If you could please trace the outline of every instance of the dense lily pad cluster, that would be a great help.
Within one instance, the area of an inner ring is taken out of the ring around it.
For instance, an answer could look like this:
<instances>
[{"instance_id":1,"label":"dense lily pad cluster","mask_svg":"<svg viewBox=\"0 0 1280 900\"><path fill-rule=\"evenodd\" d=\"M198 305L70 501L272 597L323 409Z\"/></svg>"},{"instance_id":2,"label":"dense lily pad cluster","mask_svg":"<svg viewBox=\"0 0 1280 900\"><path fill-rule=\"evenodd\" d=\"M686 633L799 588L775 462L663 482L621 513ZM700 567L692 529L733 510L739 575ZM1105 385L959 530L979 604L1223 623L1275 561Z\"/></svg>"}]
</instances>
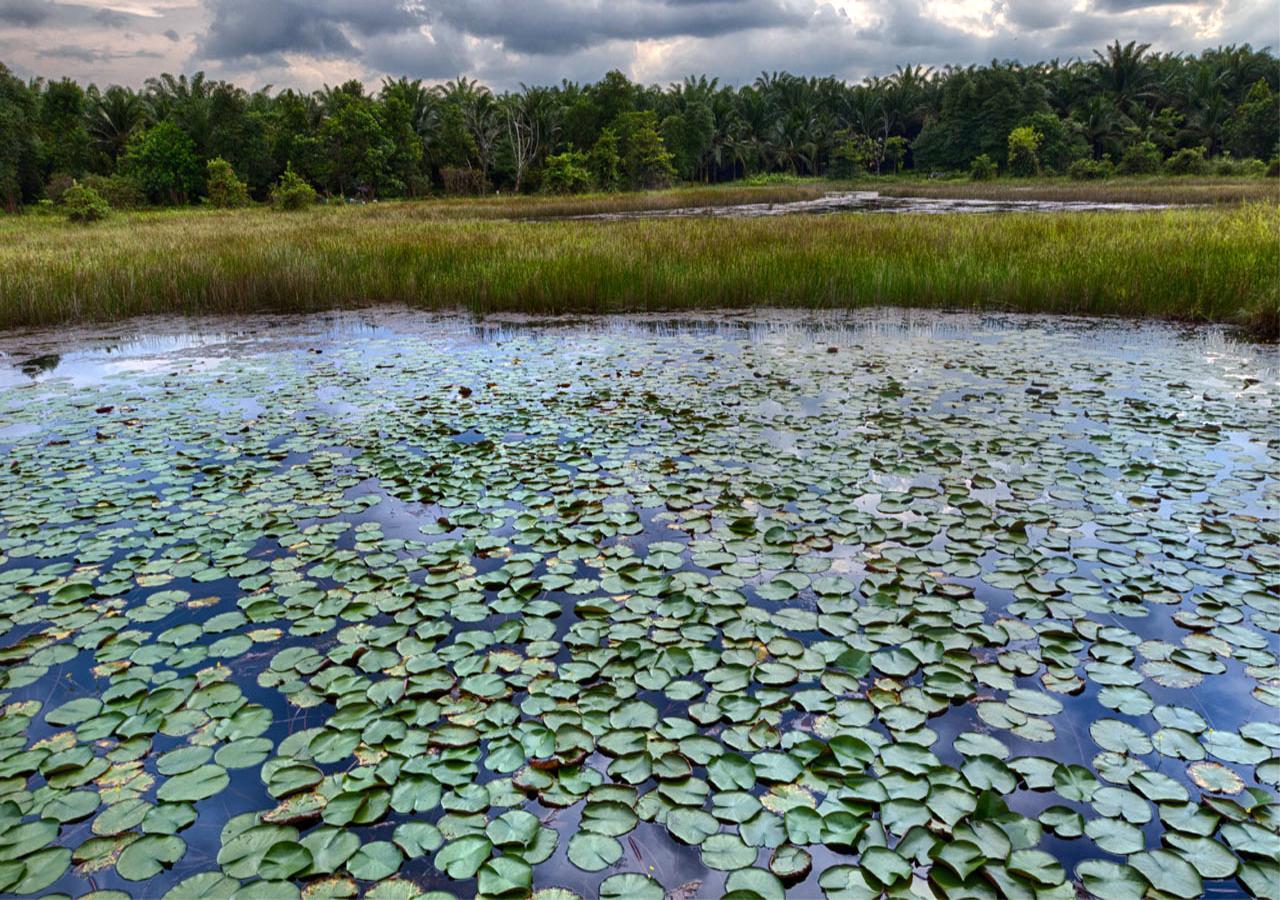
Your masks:
<instances>
[{"instance_id":1,"label":"dense lily pad cluster","mask_svg":"<svg viewBox=\"0 0 1280 900\"><path fill-rule=\"evenodd\" d=\"M1280 570L1275 373L1228 344L1116 329L999 327L915 332L643 327L636 323L464 335L457 324L413 320L401 335L308 332L224 356L184 355L84 384L49 374L0 395L0 892L196 897L598 896L917 897L1195 897L1212 888L1274 898L1280 890L1280 661Z\"/></svg>"}]
</instances>

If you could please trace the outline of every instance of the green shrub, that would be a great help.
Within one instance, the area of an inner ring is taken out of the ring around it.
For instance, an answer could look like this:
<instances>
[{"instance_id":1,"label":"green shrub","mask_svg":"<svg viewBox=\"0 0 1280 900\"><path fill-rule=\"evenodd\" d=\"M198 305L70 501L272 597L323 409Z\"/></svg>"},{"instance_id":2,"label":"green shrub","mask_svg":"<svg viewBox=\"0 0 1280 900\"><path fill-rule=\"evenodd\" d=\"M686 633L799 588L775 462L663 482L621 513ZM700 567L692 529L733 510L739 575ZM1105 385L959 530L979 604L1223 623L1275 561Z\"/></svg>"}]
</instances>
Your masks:
<instances>
[{"instance_id":1,"label":"green shrub","mask_svg":"<svg viewBox=\"0 0 1280 900\"><path fill-rule=\"evenodd\" d=\"M676 179L673 154L669 151L659 130L656 116L652 111L623 113L618 120L622 167L626 179L632 189L641 190L653 190L670 186Z\"/></svg>"},{"instance_id":2,"label":"green shrub","mask_svg":"<svg viewBox=\"0 0 1280 900\"><path fill-rule=\"evenodd\" d=\"M1216 176L1239 177L1263 177L1267 170L1267 164L1260 160L1252 158L1235 158L1228 152L1210 162L1210 172Z\"/></svg>"},{"instance_id":3,"label":"green shrub","mask_svg":"<svg viewBox=\"0 0 1280 900\"><path fill-rule=\"evenodd\" d=\"M224 209L243 207L249 204L249 196L247 184L239 179L230 163L220 157L207 161L207 194L210 205Z\"/></svg>"},{"instance_id":4,"label":"green shrub","mask_svg":"<svg viewBox=\"0 0 1280 900\"><path fill-rule=\"evenodd\" d=\"M1280 178L1280 156L1271 160L1266 167L1265 176L1269 178Z\"/></svg>"},{"instance_id":5,"label":"green shrub","mask_svg":"<svg viewBox=\"0 0 1280 900\"><path fill-rule=\"evenodd\" d=\"M1167 159L1162 167L1165 174L1174 176L1191 175L1205 175L1208 170L1208 165L1203 147L1192 147L1179 150Z\"/></svg>"},{"instance_id":6,"label":"green shrub","mask_svg":"<svg viewBox=\"0 0 1280 900\"><path fill-rule=\"evenodd\" d=\"M796 175L791 173L756 173L741 179L740 183L745 186L756 187L796 186L814 183L814 178Z\"/></svg>"},{"instance_id":7,"label":"green shrub","mask_svg":"<svg viewBox=\"0 0 1280 900\"><path fill-rule=\"evenodd\" d=\"M1052 112L1042 111L1029 116L1017 124L1030 127L1041 136L1035 151L1042 170L1049 170L1056 174L1066 174L1072 162L1090 156L1090 147L1083 135L1083 130L1079 123L1070 118L1062 119Z\"/></svg>"},{"instance_id":8,"label":"green shrub","mask_svg":"<svg viewBox=\"0 0 1280 900\"><path fill-rule=\"evenodd\" d=\"M277 210L290 211L308 208L316 203L317 193L308 182L294 171L290 163L272 190L270 197L272 207Z\"/></svg>"},{"instance_id":9,"label":"green shrub","mask_svg":"<svg viewBox=\"0 0 1280 900\"><path fill-rule=\"evenodd\" d=\"M1040 173L1040 162L1037 152L1044 136L1030 125L1014 128L1008 135L1007 171L1012 175L1020 177L1034 177Z\"/></svg>"},{"instance_id":10,"label":"green shrub","mask_svg":"<svg viewBox=\"0 0 1280 900\"><path fill-rule=\"evenodd\" d=\"M174 122L166 120L145 131L131 137L126 149L125 164L128 172L135 177L152 202L183 206L199 187L200 173L196 147L191 138Z\"/></svg>"},{"instance_id":11,"label":"green shrub","mask_svg":"<svg viewBox=\"0 0 1280 900\"><path fill-rule=\"evenodd\" d=\"M593 180L589 165L590 160L587 154L571 150L563 153L547 157L542 178L543 190L553 194L570 194L587 192L593 187Z\"/></svg>"},{"instance_id":12,"label":"green shrub","mask_svg":"<svg viewBox=\"0 0 1280 900\"><path fill-rule=\"evenodd\" d=\"M146 197L139 183L129 175L116 174L111 176L89 175L79 182L85 187L94 190L108 202L112 209L123 210L139 209L147 205Z\"/></svg>"},{"instance_id":13,"label":"green shrub","mask_svg":"<svg viewBox=\"0 0 1280 900\"><path fill-rule=\"evenodd\" d=\"M843 138L833 152L830 172L833 177L840 179L853 179L867 175L870 167L874 167L879 147L875 141L867 135L849 132L841 132Z\"/></svg>"},{"instance_id":14,"label":"green shrub","mask_svg":"<svg viewBox=\"0 0 1280 900\"><path fill-rule=\"evenodd\" d=\"M65 211L67 219L72 222L85 224L102 220L109 216L111 208L107 201L95 190L78 183L74 183L62 193L61 203Z\"/></svg>"},{"instance_id":15,"label":"green shrub","mask_svg":"<svg viewBox=\"0 0 1280 900\"><path fill-rule=\"evenodd\" d=\"M909 143L903 136L891 136L885 140L882 149L883 163L891 169L894 174L900 173L905 162L908 151L910 147Z\"/></svg>"},{"instance_id":16,"label":"green shrub","mask_svg":"<svg viewBox=\"0 0 1280 900\"><path fill-rule=\"evenodd\" d=\"M1163 158L1159 148L1153 143L1149 141L1143 141L1132 145L1125 150L1117 170L1122 174L1130 175L1153 174L1159 172Z\"/></svg>"},{"instance_id":17,"label":"green shrub","mask_svg":"<svg viewBox=\"0 0 1280 900\"><path fill-rule=\"evenodd\" d=\"M1083 181L1108 179L1114 174L1115 168L1110 159L1105 157L1101 160L1087 159L1078 159L1068 167L1068 174L1071 179Z\"/></svg>"},{"instance_id":18,"label":"green shrub","mask_svg":"<svg viewBox=\"0 0 1280 900\"><path fill-rule=\"evenodd\" d=\"M619 189L622 184L622 162L619 152L619 143L617 133L611 128L604 128L587 158L587 165L596 184L600 190L611 192Z\"/></svg>"},{"instance_id":19,"label":"green shrub","mask_svg":"<svg viewBox=\"0 0 1280 900\"><path fill-rule=\"evenodd\" d=\"M991 159L988 154L984 153L975 158L971 165L969 175L970 179L974 181L989 181L994 179L997 174L997 168L995 163Z\"/></svg>"}]
</instances>

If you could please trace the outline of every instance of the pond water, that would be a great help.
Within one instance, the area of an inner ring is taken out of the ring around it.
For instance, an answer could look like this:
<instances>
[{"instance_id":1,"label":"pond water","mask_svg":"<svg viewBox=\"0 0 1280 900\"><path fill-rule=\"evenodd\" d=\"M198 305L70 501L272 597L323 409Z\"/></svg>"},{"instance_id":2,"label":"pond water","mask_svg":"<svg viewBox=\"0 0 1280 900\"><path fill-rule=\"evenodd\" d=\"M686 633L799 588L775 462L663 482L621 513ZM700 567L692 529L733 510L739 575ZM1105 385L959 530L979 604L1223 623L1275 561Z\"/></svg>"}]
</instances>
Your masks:
<instances>
[{"instance_id":1,"label":"pond water","mask_svg":"<svg viewBox=\"0 0 1280 900\"><path fill-rule=\"evenodd\" d=\"M385 312L291 318L134 323L105 334L4 334L0 347L0 894L122 892L139 897L520 896L641 898L951 896L1275 896L1280 818L1280 548L1275 350L1231 341L1223 332L1089 320L883 312L818 317L769 312L676 321L641 316L537 324Z\"/></svg>"},{"instance_id":2,"label":"pond water","mask_svg":"<svg viewBox=\"0 0 1280 900\"><path fill-rule=\"evenodd\" d=\"M724 206L701 206L666 209L593 214L571 217L588 220L617 220L639 218L672 218L703 217L752 218L796 214L828 214L846 212L936 214L958 213L1060 212L1085 212L1130 211L1177 208L1177 205L1089 201L1021 200L990 200L955 198L893 197L873 191L844 191L828 193L816 199L776 203L761 203Z\"/></svg>"}]
</instances>

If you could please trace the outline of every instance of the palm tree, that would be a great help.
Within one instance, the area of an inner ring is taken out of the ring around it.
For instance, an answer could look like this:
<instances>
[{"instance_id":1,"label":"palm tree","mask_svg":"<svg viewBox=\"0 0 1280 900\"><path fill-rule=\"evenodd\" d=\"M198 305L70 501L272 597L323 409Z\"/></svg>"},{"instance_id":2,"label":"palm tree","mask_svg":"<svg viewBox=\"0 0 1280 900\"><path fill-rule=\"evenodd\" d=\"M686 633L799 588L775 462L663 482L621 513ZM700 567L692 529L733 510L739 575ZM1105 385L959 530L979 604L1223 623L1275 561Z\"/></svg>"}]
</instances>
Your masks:
<instances>
[{"instance_id":1,"label":"palm tree","mask_svg":"<svg viewBox=\"0 0 1280 900\"><path fill-rule=\"evenodd\" d=\"M1095 94L1075 110L1075 117L1080 124L1084 138L1089 144L1095 158L1102 156L1124 129L1122 118L1111 99L1099 94Z\"/></svg>"},{"instance_id":2,"label":"palm tree","mask_svg":"<svg viewBox=\"0 0 1280 900\"><path fill-rule=\"evenodd\" d=\"M1093 65L1096 85L1111 95L1118 109L1126 115L1135 104L1150 97L1153 92L1153 73L1145 58L1150 45L1132 41L1122 46L1118 40L1106 48L1106 53L1093 51L1097 59Z\"/></svg>"},{"instance_id":3,"label":"palm tree","mask_svg":"<svg viewBox=\"0 0 1280 900\"><path fill-rule=\"evenodd\" d=\"M1234 112L1234 105L1228 100L1223 88L1227 80L1226 74L1209 66L1201 65L1190 80L1186 90L1187 110L1183 135L1204 147L1208 154L1212 155L1221 149L1227 126Z\"/></svg>"},{"instance_id":4,"label":"palm tree","mask_svg":"<svg viewBox=\"0 0 1280 900\"><path fill-rule=\"evenodd\" d=\"M440 95L434 90L428 87L419 79L412 80L402 77L396 80L385 79L381 91L381 97L384 101L391 97L396 97L403 101L411 112L411 119L415 132L422 142L424 151L429 151L437 136L440 118Z\"/></svg>"},{"instance_id":5,"label":"palm tree","mask_svg":"<svg viewBox=\"0 0 1280 900\"><path fill-rule=\"evenodd\" d=\"M482 175L486 180L492 167L499 139L503 129L497 102L489 88L472 79L460 77L436 89L443 103L454 107L460 114L474 153L474 159L468 159L467 163L480 169Z\"/></svg>"},{"instance_id":6,"label":"palm tree","mask_svg":"<svg viewBox=\"0 0 1280 900\"><path fill-rule=\"evenodd\" d=\"M86 127L97 149L110 158L114 167L123 154L132 135L149 121L149 111L143 97L132 90L121 86L112 86L103 91L91 86L86 96Z\"/></svg>"}]
</instances>

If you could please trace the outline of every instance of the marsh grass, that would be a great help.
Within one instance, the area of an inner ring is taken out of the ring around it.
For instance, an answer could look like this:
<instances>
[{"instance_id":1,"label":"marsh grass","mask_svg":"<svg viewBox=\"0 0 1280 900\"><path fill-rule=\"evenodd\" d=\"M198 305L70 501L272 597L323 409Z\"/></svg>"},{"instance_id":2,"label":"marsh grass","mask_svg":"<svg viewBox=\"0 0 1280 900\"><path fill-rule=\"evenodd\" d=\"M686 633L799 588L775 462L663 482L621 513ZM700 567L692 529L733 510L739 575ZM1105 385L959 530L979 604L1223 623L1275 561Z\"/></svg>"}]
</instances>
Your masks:
<instances>
[{"instance_id":1,"label":"marsh grass","mask_svg":"<svg viewBox=\"0 0 1280 900\"><path fill-rule=\"evenodd\" d=\"M717 207L764 203L782 203L816 199L839 187L823 180L804 183L771 185L730 184L679 188L658 191L590 194L566 196L542 195L496 195L483 197L438 199L377 205L371 215L376 216L378 211L389 210L387 215L394 218L412 215L422 219L548 219L697 207Z\"/></svg>"},{"instance_id":2,"label":"marsh grass","mask_svg":"<svg viewBox=\"0 0 1280 900\"><path fill-rule=\"evenodd\" d=\"M1065 178L1003 179L987 182L975 182L964 180L929 180L913 177L883 179L872 182L857 182L858 187L877 191L886 196L905 196L945 199L1022 200L1205 205L1210 204L1236 204L1248 202L1280 202L1280 180L1260 178L1218 177L1191 178L1187 177L1121 177L1098 181L1077 181Z\"/></svg>"},{"instance_id":3,"label":"marsh grass","mask_svg":"<svg viewBox=\"0 0 1280 900\"><path fill-rule=\"evenodd\" d=\"M0 220L0 327L121 318L148 313L227 313L311 310L394 302L420 307L544 314L749 307L851 308L877 305L1133 316L1241 323L1272 339L1280 332L1280 287L1277 283L1280 208L1261 203L1229 208L1117 213L914 216L873 215L793 216L762 219L645 219L621 221L518 221L423 215L424 203L317 209L294 215L258 210L118 215L92 229L34 217Z\"/></svg>"}]
</instances>

